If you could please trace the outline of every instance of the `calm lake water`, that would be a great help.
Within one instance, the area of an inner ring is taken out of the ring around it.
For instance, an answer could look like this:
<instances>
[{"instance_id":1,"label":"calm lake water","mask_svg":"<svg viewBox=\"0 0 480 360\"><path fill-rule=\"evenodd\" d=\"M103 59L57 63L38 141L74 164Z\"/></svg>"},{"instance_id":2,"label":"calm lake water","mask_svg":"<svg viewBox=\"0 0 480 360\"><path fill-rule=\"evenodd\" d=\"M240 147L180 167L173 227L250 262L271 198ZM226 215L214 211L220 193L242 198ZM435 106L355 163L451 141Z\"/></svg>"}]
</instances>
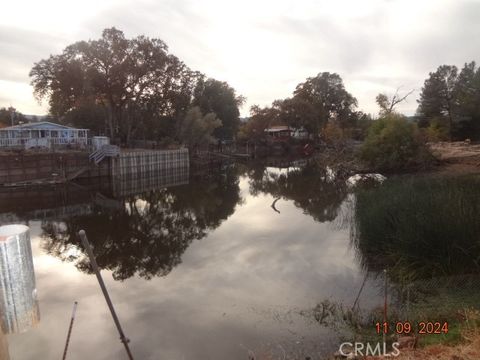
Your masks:
<instances>
[{"instance_id":1,"label":"calm lake water","mask_svg":"<svg viewBox=\"0 0 480 360\"><path fill-rule=\"evenodd\" d=\"M337 332L318 323L307 312L324 300L352 306L364 281L367 267L359 258L350 236L352 196L343 182L336 181L328 170L313 167L281 169L272 167L229 165L204 174L194 174L184 171L164 179L135 179L111 185L107 179L91 184L71 184L66 187L5 193L0 210L2 223L25 223L30 227L33 257L41 318L39 323L24 333L7 335L11 359L54 359L62 355L74 300L79 302L67 359L127 359L95 276L91 272L76 233L84 228L92 245L108 289L136 359L247 359L252 352L260 359L289 357L319 359L325 354L337 350L340 342ZM366 283L360 297L360 306L373 307L382 304L380 280L372 276Z\"/></svg>"}]
</instances>

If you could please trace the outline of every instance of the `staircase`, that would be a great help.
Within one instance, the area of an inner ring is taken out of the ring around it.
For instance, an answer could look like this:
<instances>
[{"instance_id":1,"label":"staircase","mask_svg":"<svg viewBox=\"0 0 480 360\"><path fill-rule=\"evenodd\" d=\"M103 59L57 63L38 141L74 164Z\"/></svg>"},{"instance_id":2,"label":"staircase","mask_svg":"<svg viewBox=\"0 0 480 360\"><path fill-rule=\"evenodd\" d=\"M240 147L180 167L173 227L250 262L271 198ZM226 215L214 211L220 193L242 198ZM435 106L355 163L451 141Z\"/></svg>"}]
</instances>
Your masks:
<instances>
[{"instance_id":1,"label":"staircase","mask_svg":"<svg viewBox=\"0 0 480 360\"><path fill-rule=\"evenodd\" d=\"M94 152L89 155L89 160L94 162L97 166L105 157L114 157L119 155L120 153L120 149L118 146L114 145L104 145L99 149L95 150Z\"/></svg>"}]
</instances>

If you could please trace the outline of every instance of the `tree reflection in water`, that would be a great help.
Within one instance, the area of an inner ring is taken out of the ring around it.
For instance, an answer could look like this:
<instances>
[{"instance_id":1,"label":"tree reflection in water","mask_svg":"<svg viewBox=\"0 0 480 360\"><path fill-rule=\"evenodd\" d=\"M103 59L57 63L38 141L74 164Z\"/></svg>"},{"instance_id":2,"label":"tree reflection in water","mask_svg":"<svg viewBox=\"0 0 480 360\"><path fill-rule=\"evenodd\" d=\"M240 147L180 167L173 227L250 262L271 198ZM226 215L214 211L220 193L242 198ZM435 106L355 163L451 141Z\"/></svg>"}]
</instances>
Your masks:
<instances>
[{"instance_id":1,"label":"tree reflection in water","mask_svg":"<svg viewBox=\"0 0 480 360\"><path fill-rule=\"evenodd\" d=\"M250 183L250 193L255 196L261 193L269 194L275 198L281 198L285 200L292 200L296 207L303 209L304 213L313 217L316 221L323 222L327 222L335 220L339 214L340 208L347 195L347 190L344 179L337 179L331 169L327 168L322 168L315 164L308 164L303 167L292 168L281 170L260 166L252 167L248 172Z\"/></svg>"},{"instance_id":2,"label":"tree reflection in water","mask_svg":"<svg viewBox=\"0 0 480 360\"><path fill-rule=\"evenodd\" d=\"M181 263L181 257L193 240L205 237L208 232L216 228L234 212L236 205L242 202L239 185L240 166L229 166L220 171L213 172L207 177L197 177L193 176L189 184L171 188L161 189L121 199L116 208L93 204L93 214L71 216L60 222L54 221L44 221L42 225L45 249L48 253L67 261L74 261L81 271L90 272L89 264L76 233L83 228L87 233L100 267L112 271L114 279L124 280L136 275L148 279L157 276L166 276L176 266ZM337 181L329 170L312 165L301 168L291 168L287 171L271 168L260 165L251 166L241 171L249 177L250 192L254 195L265 193L277 198L292 200L295 205L319 222L331 221L338 217L340 207L348 193L343 181Z\"/></svg>"},{"instance_id":3,"label":"tree reflection in water","mask_svg":"<svg viewBox=\"0 0 480 360\"><path fill-rule=\"evenodd\" d=\"M91 272L88 260L83 252L77 233L81 229L85 230L93 247L97 262L101 268L110 270L116 280L124 280L136 275L148 279L157 276L165 276L176 266L181 263L181 257L192 241L202 239L211 230L217 227L234 212L235 207L241 200L236 167L229 167L220 173L207 177L192 177L190 184L173 188L161 189L123 199L118 209L107 209L94 204L94 214L70 217L61 222L46 221L42 225L45 249L48 253L67 261L76 261L76 266L82 271Z\"/></svg>"}]
</instances>

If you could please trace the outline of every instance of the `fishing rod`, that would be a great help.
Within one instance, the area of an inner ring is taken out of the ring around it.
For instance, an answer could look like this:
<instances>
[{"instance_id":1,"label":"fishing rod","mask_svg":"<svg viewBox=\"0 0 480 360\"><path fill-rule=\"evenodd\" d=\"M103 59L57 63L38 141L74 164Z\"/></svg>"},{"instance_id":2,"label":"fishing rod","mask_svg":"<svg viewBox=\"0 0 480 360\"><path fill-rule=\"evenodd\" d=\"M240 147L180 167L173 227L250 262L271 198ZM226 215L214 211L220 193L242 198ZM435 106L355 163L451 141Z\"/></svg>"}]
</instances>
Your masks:
<instances>
[{"instance_id":1,"label":"fishing rod","mask_svg":"<svg viewBox=\"0 0 480 360\"><path fill-rule=\"evenodd\" d=\"M92 267L94 271L104 296L118 331L120 336L120 339L124 346L128 356L130 360L134 360L128 345L130 341L125 335L122 329L121 325L117 316L113 305L110 298L104 282L102 278L91 247L88 241L86 234L84 230L80 230L78 233L83 245L86 250Z\"/></svg>"}]
</instances>

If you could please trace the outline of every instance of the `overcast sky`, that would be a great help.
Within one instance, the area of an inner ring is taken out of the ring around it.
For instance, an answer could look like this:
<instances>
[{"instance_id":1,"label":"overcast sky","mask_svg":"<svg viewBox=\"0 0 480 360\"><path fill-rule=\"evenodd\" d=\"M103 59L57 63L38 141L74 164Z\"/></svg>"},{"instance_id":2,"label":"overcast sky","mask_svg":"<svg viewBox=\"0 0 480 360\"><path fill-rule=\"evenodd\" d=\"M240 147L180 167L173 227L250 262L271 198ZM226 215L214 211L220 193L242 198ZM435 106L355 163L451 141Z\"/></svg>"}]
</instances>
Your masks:
<instances>
[{"instance_id":1,"label":"overcast sky","mask_svg":"<svg viewBox=\"0 0 480 360\"><path fill-rule=\"evenodd\" d=\"M341 75L347 88L359 101L359 109L376 114L375 96L380 92L392 94L399 85L406 91L412 89L417 90L400 109L407 114L414 114L416 107L416 99L425 78L441 64L454 64L461 67L466 61L480 60L480 1L476 0L336 0L246 0L238 1L216 0L85 0L81 1L51 0L37 1L16 0L2 3L0 22L0 106L13 106L25 114L45 114L48 110L46 104L38 104L33 97L28 74L34 62L60 52L66 46L76 41L99 38L103 28L114 26L124 31L129 38L142 34L163 39L168 44L170 51L181 59L191 68L217 79L226 81L248 99L241 115L247 115L251 104L267 105L276 99L289 97L298 83L323 71L336 72Z\"/></svg>"}]
</instances>

